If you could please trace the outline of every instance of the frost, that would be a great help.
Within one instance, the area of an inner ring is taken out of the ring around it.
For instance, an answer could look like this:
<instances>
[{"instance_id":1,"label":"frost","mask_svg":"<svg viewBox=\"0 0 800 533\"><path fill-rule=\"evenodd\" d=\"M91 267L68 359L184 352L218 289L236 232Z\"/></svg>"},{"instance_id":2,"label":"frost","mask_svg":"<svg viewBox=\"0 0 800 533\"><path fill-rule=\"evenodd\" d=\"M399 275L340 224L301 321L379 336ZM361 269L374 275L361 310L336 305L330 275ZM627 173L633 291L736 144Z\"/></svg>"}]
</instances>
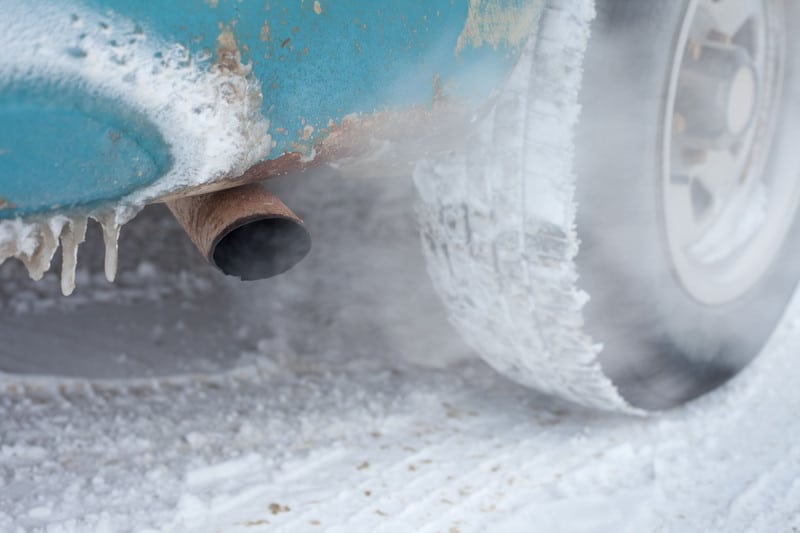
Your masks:
<instances>
[{"instance_id":1,"label":"frost","mask_svg":"<svg viewBox=\"0 0 800 533\"><path fill-rule=\"evenodd\" d=\"M577 287L575 214L573 156L573 131L579 115L578 93L582 82L582 63L594 14L593 0L545 6L537 33L529 39L513 72L485 111L473 121L464 146L417 163L413 178L420 194L419 216L432 280L447 305L452 323L491 366L528 387L587 406L626 413L638 413L621 396L598 362L600 346L584 331L582 311L588 296Z\"/></svg>"},{"instance_id":2,"label":"frost","mask_svg":"<svg viewBox=\"0 0 800 533\"><path fill-rule=\"evenodd\" d=\"M104 270L106 278L109 282L113 282L116 277L118 266L118 243L121 225L117 222L114 212L96 214L96 220L102 225L105 250Z\"/></svg>"},{"instance_id":3,"label":"frost","mask_svg":"<svg viewBox=\"0 0 800 533\"><path fill-rule=\"evenodd\" d=\"M3 16L0 20L0 80L10 85L26 82L45 82L54 86L81 87L85 94L101 96L143 115L155 125L170 151L173 166L152 184L129 195L112 208L106 207L101 214L87 212L33 219L0 221L0 262L11 257L19 258L28 268L32 278L39 279L48 268L59 241L70 247L65 257L63 289L65 293L71 292L72 255L77 250L87 218L95 218L103 224L107 249L106 276L114 279L116 267L116 243L120 226L129 220L146 204L182 189L241 174L268 154L271 144L268 121L261 115L261 87L246 65L242 65L231 30L224 29L218 40L218 63L211 66L204 57L195 57L181 44L165 42L133 21L112 13L101 14L78 2L66 4L42 0L22 3L0 0Z\"/></svg>"},{"instance_id":4,"label":"frost","mask_svg":"<svg viewBox=\"0 0 800 533\"><path fill-rule=\"evenodd\" d=\"M75 274L77 265L78 247L85 239L87 224L86 218L76 217L67 223L61 235L60 239L62 247L62 263L61 290L64 295L71 295L75 288Z\"/></svg>"}]
</instances>

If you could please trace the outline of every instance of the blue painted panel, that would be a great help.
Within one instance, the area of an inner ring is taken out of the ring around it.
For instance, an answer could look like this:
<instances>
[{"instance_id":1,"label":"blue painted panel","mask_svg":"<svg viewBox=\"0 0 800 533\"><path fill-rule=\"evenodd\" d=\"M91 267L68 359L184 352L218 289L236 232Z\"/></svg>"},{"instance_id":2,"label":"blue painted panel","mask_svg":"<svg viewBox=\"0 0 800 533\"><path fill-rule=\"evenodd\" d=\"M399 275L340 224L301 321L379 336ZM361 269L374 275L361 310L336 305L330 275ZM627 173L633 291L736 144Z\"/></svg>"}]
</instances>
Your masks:
<instances>
[{"instance_id":1,"label":"blue painted panel","mask_svg":"<svg viewBox=\"0 0 800 533\"><path fill-rule=\"evenodd\" d=\"M79 88L40 84L0 88L0 218L68 208L116 199L154 181L170 167L169 149L162 141L158 130L144 118L121 107L118 102L107 101L94 95L88 95Z\"/></svg>"},{"instance_id":2,"label":"blue painted panel","mask_svg":"<svg viewBox=\"0 0 800 533\"><path fill-rule=\"evenodd\" d=\"M152 0L108 0L98 3L141 23L170 40L187 44L194 52L215 50L217 38L225 27L231 29L243 53L243 61L251 63L264 91L264 108L277 144L270 155L275 157L294 148L294 143L301 141L303 127L310 123L320 135L330 122L338 123L346 114L405 108L418 104L429 105L432 101L436 76L449 83L448 88L457 96L474 100L486 96L513 64L516 53L506 47L467 49L456 55L456 44L467 19L468 1L439 0L417 1L322 0L319 4L320 14L315 13L315 3L308 0L221 0L214 2L195 0L174 0L155 9ZM507 0L509 6L530 2Z\"/></svg>"},{"instance_id":3,"label":"blue painted panel","mask_svg":"<svg viewBox=\"0 0 800 533\"><path fill-rule=\"evenodd\" d=\"M146 35L187 46L193 54L213 55L221 31L229 29L263 89L263 115L269 118L274 143L269 158L306 148L347 115L432 104L435 79L439 79L449 94L477 104L501 81L515 61L518 50L505 44L455 50L468 16L468 0L400 0L386 1L336 0L173 0L165 3L152 0L91 0L80 4L101 12L111 11L138 23ZM169 150L152 124L114 102L98 100L95 95L86 94L77 86L70 88L0 86L0 218L113 200L156 180L170 168ZM495 4L508 8L537 3L537 0L494 0ZM303 131L308 124L314 128L311 135Z\"/></svg>"}]
</instances>

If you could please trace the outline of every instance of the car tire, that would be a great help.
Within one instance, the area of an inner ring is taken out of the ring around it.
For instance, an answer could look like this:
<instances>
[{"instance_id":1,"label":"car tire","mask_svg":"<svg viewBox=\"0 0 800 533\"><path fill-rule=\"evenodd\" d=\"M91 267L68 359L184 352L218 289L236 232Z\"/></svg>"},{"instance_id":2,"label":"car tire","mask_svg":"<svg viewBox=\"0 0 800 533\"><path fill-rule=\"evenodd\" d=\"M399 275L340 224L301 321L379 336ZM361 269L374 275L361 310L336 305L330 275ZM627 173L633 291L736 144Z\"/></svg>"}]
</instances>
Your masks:
<instances>
[{"instance_id":1,"label":"car tire","mask_svg":"<svg viewBox=\"0 0 800 533\"><path fill-rule=\"evenodd\" d=\"M788 238L752 287L719 304L704 303L687 291L666 241L662 170L666 88L674 72L676 50L686 45L680 36L695 1L599 0L595 2L546 2L540 26L504 89L476 116L464 146L418 163L414 179L420 194L419 216L430 273L456 327L488 363L511 378L546 393L589 406L630 412L673 407L711 390L739 371L761 350L786 309L800 273L800 249ZM795 191L800 160L790 143L792 123L800 123L800 106L788 97L798 92L798 38L787 32L779 118L763 171L766 176L791 173L782 181ZM764 2L785 9L784 21L798 20L800 7L790 2ZM799 230L793 211L785 236Z\"/></svg>"}]
</instances>

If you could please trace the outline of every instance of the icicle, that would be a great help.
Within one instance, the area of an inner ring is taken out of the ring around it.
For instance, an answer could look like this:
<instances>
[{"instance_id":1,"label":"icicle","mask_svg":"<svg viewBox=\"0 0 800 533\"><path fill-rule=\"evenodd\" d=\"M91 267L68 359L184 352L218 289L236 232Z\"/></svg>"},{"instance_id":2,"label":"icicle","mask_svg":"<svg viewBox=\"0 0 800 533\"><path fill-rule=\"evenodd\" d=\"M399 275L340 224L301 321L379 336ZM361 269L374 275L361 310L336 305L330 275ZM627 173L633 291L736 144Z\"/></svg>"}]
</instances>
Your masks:
<instances>
[{"instance_id":1,"label":"icicle","mask_svg":"<svg viewBox=\"0 0 800 533\"><path fill-rule=\"evenodd\" d=\"M17 243L15 229L10 221L3 222L0 222L0 264L13 257L17 254Z\"/></svg>"},{"instance_id":2,"label":"icicle","mask_svg":"<svg viewBox=\"0 0 800 533\"><path fill-rule=\"evenodd\" d=\"M49 224L42 222L34 223L33 230L37 235L38 242L34 251L29 255L22 253L19 258L25 266L31 279L39 281L50 267L52 259L58 246L58 237L64 224L67 221L60 216L58 220L54 220Z\"/></svg>"},{"instance_id":3,"label":"icicle","mask_svg":"<svg viewBox=\"0 0 800 533\"><path fill-rule=\"evenodd\" d=\"M65 296L71 295L75 288L75 281L77 262L78 247L85 239L87 220L85 216L77 216L70 219L61 234L62 256L61 289Z\"/></svg>"},{"instance_id":4,"label":"icicle","mask_svg":"<svg viewBox=\"0 0 800 533\"><path fill-rule=\"evenodd\" d=\"M68 217L57 215L47 219L34 223L39 231L39 237L40 241L36 251L31 258L31 262L26 262L24 258L22 259L28 269L29 275L32 279L37 280L41 279L46 271L50 268L53 257L59 245L59 238L62 233L64 228L69 222Z\"/></svg>"},{"instance_id":5,"label":"icicle","mask_svg":"<svg viewBox=\"0 0 800 533\"><path fill-rule=\"evenodd\" d=\"M117 220L116 213L112 211L92 215L92 217L100 224L102 228L105 247L105 259L104 266L106 279L110 282L114 282L118 268L118 243L121 226Z\"/></svg>"},{"instance_id":6,"label":"icicle","mask_svg":"<svg viewBox=\"0 0 800 533\"><path fill-rule=\"evenodd\" d=\"M58 246L58 238L67 219L62 216L55 216L48 220L39 220L23 221L19 219L0 221L0 265L8 258L17 257L25 266L32 280L40 280L49 268L54 254Z\"/></svg>"},{"instance_id":7,"label":"icicle","mask_svg":"<svg viewBox=\"0 0 800 533\"><path fill-rule=\"evenodd\" d=\"M139 211L138 207L127 206L88 214L53 215L46 218L41 218L0 220L0 265L10 258L17 258L25 265L32 280L40 280L49 269L55 252L60 244L62 248L62 269L61 288L64 295L68 295L74 292L78 247L85 240L88 218L93 218L102 226L105 249L105 276L112 283L116 276L118 265L118 242L121 226L135 216Z\"/></svg>"}]
</instances>

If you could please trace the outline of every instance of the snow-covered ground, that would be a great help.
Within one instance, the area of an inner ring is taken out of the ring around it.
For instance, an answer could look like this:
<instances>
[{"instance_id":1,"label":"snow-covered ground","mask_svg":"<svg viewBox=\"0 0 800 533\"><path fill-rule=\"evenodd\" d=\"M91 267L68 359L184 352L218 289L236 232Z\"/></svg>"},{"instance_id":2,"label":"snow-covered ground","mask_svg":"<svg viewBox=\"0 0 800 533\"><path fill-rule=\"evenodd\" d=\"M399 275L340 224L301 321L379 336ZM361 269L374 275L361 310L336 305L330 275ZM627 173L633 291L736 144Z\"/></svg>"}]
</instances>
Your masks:
<instances>
[{"instance_id":1,"label":"snow-covered ground","mask_svg":"<svg viewBox=\"0 0 800 533\"><path fill-rule=\"evenodd\" d=\"M55 274L38 284L27 281L22 268L7 263L0 271L0 492L0 531L546 531L790 531L800 528L800 391L800 367L795 361L800 343L800 301L768 348L750 369L726 387L684 408L650 418L632 418L587 411L538 396L496 375L458 341L427 281L414 227L412 187L409 178L349 179L325 171L273 186L308 222L316 244L311 256L292 272L271 281L245 284L227 279L196 262L196 253L164 209L150 208L123 231L119 285L109 287L102 278L102 247L96 231L83 251L75 296L60 298Z\"/></svg>"}]
</instances>

